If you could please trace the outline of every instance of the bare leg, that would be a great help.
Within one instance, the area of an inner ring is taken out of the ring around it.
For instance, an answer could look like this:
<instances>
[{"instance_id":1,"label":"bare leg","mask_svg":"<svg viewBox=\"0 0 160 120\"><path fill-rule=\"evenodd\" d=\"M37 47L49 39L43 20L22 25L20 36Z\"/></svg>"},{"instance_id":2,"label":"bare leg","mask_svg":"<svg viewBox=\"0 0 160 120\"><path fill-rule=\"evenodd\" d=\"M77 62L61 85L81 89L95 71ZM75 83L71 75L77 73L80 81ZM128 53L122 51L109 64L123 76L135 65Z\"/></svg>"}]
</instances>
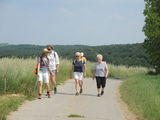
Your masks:
<instances>
[{"instance_id":1,"label":"bare leg","mask_svg":"<svg viewBox=\"0 0 160 120\"><path fill-rule=\"evenodd\" d=\"M83 87L83 81L81 79L79 82L80 89L84 88Z\"/></svg>"},{"instance_id":2,"label":"bare leg","mask_svg":"<svg viewBox=\"0 0 160 120\"><path fill-rule=\"evenodd\" d=\"M83 92L83 81L81 80L79 80L80 92L81 95Z\"/></svg>"},{"instance_id":3,"label":"bare leg","mask_svg":"<svg viewBox=\"0 0 160 120\"><path fill-rule=\"evenodd\" d=\"M97 91L99 95L100 93L100 88L97 88Z\"/></svg>"},{"instance_id":4,"label":"bare leg","mask_svg":"<svg viewBox=\"0 0 160 120\"><path fill-rule=\"evenodd\" d=\"M55 89L56 87L56 82L55 77L56 79L55 75L50 75L50 79L54 87Z\"/></svg>"},{"instance_id":5,"label":"bare leg","mask_svg":"<svg viewBox=\"0 0 160 120\"><path fill-rule=\"evenodd\" d=\"M102 88L101 93L102 96L104 93L104 88Z\"/></svg>"},{"instance_id":6,"label":"bare leg","mask_svg":"<svg viewBox=\"0 0 160 120\"><path fill-rule=\"evenodd\" d=\"M79 82L76 78L75 81L75 85L76 93L78 93L78 84Z\"/></svg>"},{"instance_id":7,"label":"bare leg","mask_svg":"<svg viewBox=\"0 0 160 120\"><path fill-rule=\"evenodd\" d=\"M103 87L101 91L104 91L104 89Z\"/></svg>"},{"instance_id":8,"label":"bare leg","mask_svg":"<svg viewBox=\"0 0 160 120\"><path fill-rule=\"evenodd\" d=\"M50 90L50 86L49 83L46 83L47 92L51 91Z\"/></svg>"},{"instance_id":9,"label":"bare leg","mask_svg":"<svg viewBox=\"0 0 160 120\"><path fill-rule=\"evenodd\" d=\"M50 93L50 87L49 83L46 83L47 93L48 98L52 97L51 96Z\"/></svg>"}]
</instances>

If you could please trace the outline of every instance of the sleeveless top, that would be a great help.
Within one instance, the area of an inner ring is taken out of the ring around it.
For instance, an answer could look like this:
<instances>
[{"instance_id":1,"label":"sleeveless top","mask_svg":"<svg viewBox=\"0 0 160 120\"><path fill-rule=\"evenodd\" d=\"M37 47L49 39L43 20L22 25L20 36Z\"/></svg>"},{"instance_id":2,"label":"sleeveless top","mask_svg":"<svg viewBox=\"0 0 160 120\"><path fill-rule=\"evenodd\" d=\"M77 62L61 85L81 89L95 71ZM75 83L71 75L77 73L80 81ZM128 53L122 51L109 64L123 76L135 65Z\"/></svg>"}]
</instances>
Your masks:
<instances>
[{"instance_id":1,"label":"sleeveless top","mask_svg":"<svg viewBox=\"0 0 160 120\"><path fill-rule=\"evenodd\" d=\"M48 70L49 66L49 59L48 58L44 58L41 56L40 58L39 56L40 69L40 71L49 71L49 68Z\"/></svg>"}]
</instances>

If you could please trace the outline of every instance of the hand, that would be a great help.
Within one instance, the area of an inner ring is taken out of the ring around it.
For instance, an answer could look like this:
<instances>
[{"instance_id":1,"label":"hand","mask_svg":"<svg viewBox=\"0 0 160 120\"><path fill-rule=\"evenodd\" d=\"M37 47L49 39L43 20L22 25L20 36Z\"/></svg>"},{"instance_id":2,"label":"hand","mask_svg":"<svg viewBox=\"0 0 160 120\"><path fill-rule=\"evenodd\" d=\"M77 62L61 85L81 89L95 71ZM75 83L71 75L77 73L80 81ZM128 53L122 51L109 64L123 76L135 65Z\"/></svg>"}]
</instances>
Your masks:
<instances>
[{"instance_id":1,"label":"hand","mask_svg":"<svg viewBox=\"0 0 160 120\"><path fill-rule=\"evenodd\" d=\"M56 74L60 72L58 71L60 70L56 69Z\"/></svg>"},{"instance_id":2,"label":"hand","mask_svg":"<svg viewBox=\"0 0 160 120\"><path fill-rule=\"evenodd\" d=\"M92 79L93 79L94 81L95 77L94 75Z\"/></svg>"},{"instance_id":3,"label":"hand","mask_svg":"<svg viewBox=\"0 0 160 120\"><path fill-rule=\"evenodd\" d=\"M37 72L36 76L37 74L37 77L39 77L39 73Z\"/></svg>"}]
</instances>

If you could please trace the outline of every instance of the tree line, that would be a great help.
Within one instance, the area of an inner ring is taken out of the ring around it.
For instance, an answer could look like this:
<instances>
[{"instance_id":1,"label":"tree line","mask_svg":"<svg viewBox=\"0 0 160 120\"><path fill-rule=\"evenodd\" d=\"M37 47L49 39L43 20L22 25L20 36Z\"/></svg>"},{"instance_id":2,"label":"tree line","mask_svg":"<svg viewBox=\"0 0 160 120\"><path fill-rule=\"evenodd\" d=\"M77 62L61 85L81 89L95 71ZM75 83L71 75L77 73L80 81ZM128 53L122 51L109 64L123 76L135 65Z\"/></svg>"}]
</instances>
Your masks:
<instances>
[{"instance_id":1,"label":"tree line","mask_svg":"<svg viewBox=\"0 0 160 120\"><path fill-rule=\"evenodd\" d=\"M97 54L101 54L104 56L104 60L106 60L108 64L109 63L116 65L138 66L140 66L151 67L150 63L149 65L150 60L147 54L146 53L142 43L139 43L135 44L127 44L113 45L95 46L76 45L55 45L55 51L57 51L59 53L60 57L70 59L74 59L74 53L77 51L84 52L85 57L90 61L94 61L96 60L96 56ZM46 46L30 45L0 45L0 58L7 57L29 58L35 58L41 54L41 50Z\"/></svg>"}]
</instances>

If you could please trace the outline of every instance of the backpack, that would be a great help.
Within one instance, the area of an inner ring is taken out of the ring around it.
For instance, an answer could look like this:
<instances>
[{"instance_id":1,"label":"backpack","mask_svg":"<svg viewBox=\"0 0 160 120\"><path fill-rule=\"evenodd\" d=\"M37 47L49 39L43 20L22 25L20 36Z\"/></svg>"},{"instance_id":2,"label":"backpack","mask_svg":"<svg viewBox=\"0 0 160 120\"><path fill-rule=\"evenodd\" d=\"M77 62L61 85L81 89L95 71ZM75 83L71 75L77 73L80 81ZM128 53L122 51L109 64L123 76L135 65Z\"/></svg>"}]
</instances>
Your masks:
<instances>
[{"instance_id":1,"label":"backpack","mask_svg":"<svg viewBox=\"0 0 160 120\"><path fill-rule=\"evenodd\" d=\"M84 57L82 57L82 60L85 64L87 61L88 60Z\"/></svg>"},{"instance_id":2,"label":"backpack","mask_svg":"<svg viewBox=\"0 0 160 120\"><path fill-rule=\"evenodd\" d=\"M38 72L38 64L36 64L34 70L34 72L37 76Z\"/></svg>"}]
</instances>

